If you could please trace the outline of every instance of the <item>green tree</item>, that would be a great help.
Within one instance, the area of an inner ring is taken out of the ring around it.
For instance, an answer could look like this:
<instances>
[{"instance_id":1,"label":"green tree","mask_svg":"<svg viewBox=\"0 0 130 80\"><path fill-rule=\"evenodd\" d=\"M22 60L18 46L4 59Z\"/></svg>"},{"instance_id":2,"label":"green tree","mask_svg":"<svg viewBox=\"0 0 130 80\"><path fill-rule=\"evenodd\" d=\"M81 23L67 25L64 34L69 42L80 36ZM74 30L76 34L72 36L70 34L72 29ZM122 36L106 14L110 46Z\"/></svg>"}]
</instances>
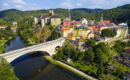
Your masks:
<instances>
[{"instance_id":1,"label":"green tree","mask_svg":"<svg viewBox=\"0 0 130 80\"><path fill-rule=\"evenodd\" d=\"M41 37L41 41L45 42L49 39L48 38L51 34L51 32L48 26L45 26L42 30L41 35L42 33Z\"/></svg>"},{"instance_id":2,"label":"green tree","mask_svg":"<svg viewBox=\"0 0 130 80\"><path fill-rule=\"evenodd\" d=\"M2 34L0 32L0 41L2 38Z\"/></svg>"},{"instance_id":3,"label":"green tree","mask_svg":"<svg viewBox=\"0 0 130 80\"><path fill-rule=\"evenodd\" d=\"M71 56L74 61L78 60L78 58L79 52L75 49L77 48L71 48Z\"/></svg>"},{"instance_id":4,"label":"green tree","mask_svg":"<svg viewBox=\"0 0 130 80\"><path fill-rule=\"evenodd\" d=\"M62 60L64 55L63 54L63 50L61 49L60 48L55 56L54 54L54 58L58 60Z\"/></svg>"},{"instance_id":5,"label":"green tree","mask_svg":"<svg viewBox=\"0 0 130 80\"><path fill-rule=\"evenodd\" d=\"M112 37L111 34L112 34L112 30L110 29L103 29L101 32L101 33L103 36L104 37Z\"/></svg>"},{"instance_id":6,"label":"green tree","mask_svg":"<svg viewBox=\"0 0 130 80\"><path fill-rule=\"evenodd\" d=\"M15 76L13 68L9 63L7 63L5 59L0 59L0 80L20 80Z\"/></svg>"},{"instance_id":7,"label":"green tree","mask_svg":"<svg viewBox=\"0 0 130 80\"><path fill-rule=\"evenodd\" d=\"M103 43L99 43L99 44L95 46L96 50L96 52L95 52L99 59L100 58L101 58L103 63L104 64L108 63L110 60L112 56L111 54L109 45L104 43L103 41Z\"/></svg>"},{"instance_id":8,"label":"green tree","mask_svg":"<svg viewBox=\"0 0 130 80\"><path fill-rule=\"evenodd\" d=\"M121 45L121 41L119 40L117 41L116 41L114 46L113 47L117 52L122 53L125 47Z\"/></svg>"},{"instance_id":9,"label":"green tree","mask_svg":"<svg viewBox=\"0 0 130 80\"><path fill-rule=\"evenodd\" d=\"M96 48L95 51L95 61L98 65L99 64L103 65L103 60L102 56L103 52L102 52L101 48Z\"/></svg>"},{"instance_id":10,"label":"green tree","mask_svg":"<svg viewBox=\"0 0 130 80\"><path fill-rule=\"evenodd\" d=\"M118 68L116 69L114 74L120 78L123 79L125 74L122 69Z\"/></svg>"},{"instance_id":11,"label":"green tree","mask_svg":"<svg viewBox=\"0 0 130 80\"><path fill-rule=\"evenodd\" d=\"M57 39L61 37L61 35L54 30L51 34L51 40L53 40Z\"/></svg>"},{"instance_id":12,"label":"green tree","mask_svg":"<svg viewBox=\"0 0 130 80\"><path fill-rule=\"evenodd\" d=\"M88 61L92 63L94 61L95 55L93 51L92 47L89 47L85 52L85 59Z\"/></svg>"},{"instance_id":13,"label":"green tree","mask_svg":"<svg viewBox=\"0 0 130 80\"><path fill-rule=\"evenodd\" d=\"M111 34L111 37L113 37L117 35L117 31L114 29Z\"/></svg>"},{"instance_id":14,"label":"green tree","mask_svg":"<svg viewBox=\"0 0 130 80\"><path fill-rule=\"evenodd\" d=\"M82 61L85 56L85 52L80 52L78 56L78 60L81 61Z\"/></svg>"},{"instance_id":15,"label":"green tree","mask_svg":"<svg viewBox=\"0 0 130 80\"><path fill-rule=\"evenodd\" d=\"M93 39L86 41L86 45L87 47L91 47L95 46L96 42L94 39Z\"/></svg>"}]
</instances>

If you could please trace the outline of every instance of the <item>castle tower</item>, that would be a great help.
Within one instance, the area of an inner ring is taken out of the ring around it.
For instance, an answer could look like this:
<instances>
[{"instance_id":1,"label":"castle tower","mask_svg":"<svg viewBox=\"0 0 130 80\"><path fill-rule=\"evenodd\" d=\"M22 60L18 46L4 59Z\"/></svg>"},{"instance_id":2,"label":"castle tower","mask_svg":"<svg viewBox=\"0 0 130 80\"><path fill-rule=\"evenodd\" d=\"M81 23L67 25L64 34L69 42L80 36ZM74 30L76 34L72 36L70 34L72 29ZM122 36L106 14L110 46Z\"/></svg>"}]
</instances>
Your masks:
<instances>
[{"instance_id":1,"label":"castle tower","mask_svg":"<svg viewBox=\"0 0 130 80\"><path fill-rule=\"evenodd\" d=\"M51 8L49 11L49 15L52 16L54 15L54 12Z\"/></svg>"}]
</instances>

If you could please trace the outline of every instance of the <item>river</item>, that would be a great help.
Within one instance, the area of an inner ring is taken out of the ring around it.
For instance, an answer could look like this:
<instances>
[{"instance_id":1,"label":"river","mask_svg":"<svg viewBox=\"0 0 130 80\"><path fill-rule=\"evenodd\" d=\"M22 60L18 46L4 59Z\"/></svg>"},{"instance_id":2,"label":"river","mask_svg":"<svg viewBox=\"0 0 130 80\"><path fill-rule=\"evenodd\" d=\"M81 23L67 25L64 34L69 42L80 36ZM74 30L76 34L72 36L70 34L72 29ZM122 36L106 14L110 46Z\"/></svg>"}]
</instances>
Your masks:
<instances>
[{"instance_id":1,"label":"river","mask_svg":"<svg viewBox=\"0 0 130 80\"><path fill-rule=\"evenodd\" d=\"M17 77L21 80L86 80L84 79L83 79L71 72L61 67L55 65L48 61L44 58L43 57L43 52L32 52L34 53L29 53L18 58L11 63L14 68L14 71ZM13 50L19 49L24 47L24 41L22 40L18 37L15 37L17 38L11 40L6 44L5 45L5 51L7 52Z\"/></svg>"}]
</instances>

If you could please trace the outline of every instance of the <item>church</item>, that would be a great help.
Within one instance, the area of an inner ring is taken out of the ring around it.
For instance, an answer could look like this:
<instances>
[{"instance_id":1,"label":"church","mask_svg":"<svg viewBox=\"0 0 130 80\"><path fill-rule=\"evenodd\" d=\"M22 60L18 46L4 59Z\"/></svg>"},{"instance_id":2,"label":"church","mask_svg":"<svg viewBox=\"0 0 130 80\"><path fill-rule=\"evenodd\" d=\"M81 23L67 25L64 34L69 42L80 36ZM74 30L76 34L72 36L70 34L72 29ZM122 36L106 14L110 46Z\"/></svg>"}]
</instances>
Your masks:
<instances>
[{"instance_id":1,"label":"church","mask_svg":"<svg viewBox=\"0 0 130 80\"><path fill-rule=\"evenodd\" d=\"M56 26L61 24L61 18L60 18L54 14L54 12L51 8L49 11L49 15L41 16L34 16L34 23L37 24L39 19L41 21L41 25L42 29L45 25L50 25L48 24Z\"/></svg>"}]
</instances>

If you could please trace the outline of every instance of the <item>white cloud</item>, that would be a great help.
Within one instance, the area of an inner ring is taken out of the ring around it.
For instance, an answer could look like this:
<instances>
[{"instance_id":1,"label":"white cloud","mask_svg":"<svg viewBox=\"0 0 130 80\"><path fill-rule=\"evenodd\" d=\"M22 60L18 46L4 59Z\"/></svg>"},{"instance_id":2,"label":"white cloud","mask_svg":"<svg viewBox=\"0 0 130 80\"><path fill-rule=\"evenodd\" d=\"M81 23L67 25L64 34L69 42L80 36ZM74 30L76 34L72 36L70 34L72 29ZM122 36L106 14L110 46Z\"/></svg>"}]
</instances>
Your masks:
<instances>
[{"instance_id":1,"label":"white cloud","mask_svg":"<svg viewBox=\"0 0 130 80\"><path fill-rule=\"evenodd\" d=\"M9 4L5 3L3 3L4 8L5 7L9 7Z\"/></svg>"},{"instance_id":2,"label":"white cloud","mask_svg":"<svg viewBox=\"0 0 130 80\"><path fill-rule=\"evenodd\" d=\"M80 0L80 2L84 3L85 7L90 8L105 8L103 9L108 8L112 8L117 6L122 5L125 3L126 5L126 3L130 3L130 0Z\"/></svg>"},{"instance_id":3,"label":"white cloud","mask_svg":"<svg viewBox=\"0 0 130 80\"><path fill-rule=\"evenodd\" d=\"M60 6L60 7L65 8L74 8L74 7L70 2L70 0L66 0L66 1L61 3Z\"/></svg>"},{"instance_id":4,"label":"white cloud","mask_svg":"<svg viewBox=\"0 0 130 80\"><path fill-rule=\"evenodd\" d=\"M35 7L31 7L31 10L39 10L43 8Z\"/></svg>"},{"instance_id":5,"label":"white cloud","mask_svg":"<svg viewBox=\"0 0 130 80\"><path fill-rule=\"evenodd\" d=\"M24 6L20 5L14 5L18 8L22 8Z\"/></svg>"},{"instance_id":6,"label":"white cloud","mask_svg":"<svg viewBox=\"0 0 130 80\"><path fill-rule=\"evenodd\" d=\"M79 7L80 7L84 6L80 3L77 3L78 8Z\"/></svg>"},{"instance_id":7,"label":"white cloud","mask_svg":"<svg viewBox=\"0 0 130 80\"><path fill-rule=\"evenodd\" d=\"M15 3L24 4L25 6L26 2L22 0L21 0L11 0Z\"/></svg>"}]
</instances>

